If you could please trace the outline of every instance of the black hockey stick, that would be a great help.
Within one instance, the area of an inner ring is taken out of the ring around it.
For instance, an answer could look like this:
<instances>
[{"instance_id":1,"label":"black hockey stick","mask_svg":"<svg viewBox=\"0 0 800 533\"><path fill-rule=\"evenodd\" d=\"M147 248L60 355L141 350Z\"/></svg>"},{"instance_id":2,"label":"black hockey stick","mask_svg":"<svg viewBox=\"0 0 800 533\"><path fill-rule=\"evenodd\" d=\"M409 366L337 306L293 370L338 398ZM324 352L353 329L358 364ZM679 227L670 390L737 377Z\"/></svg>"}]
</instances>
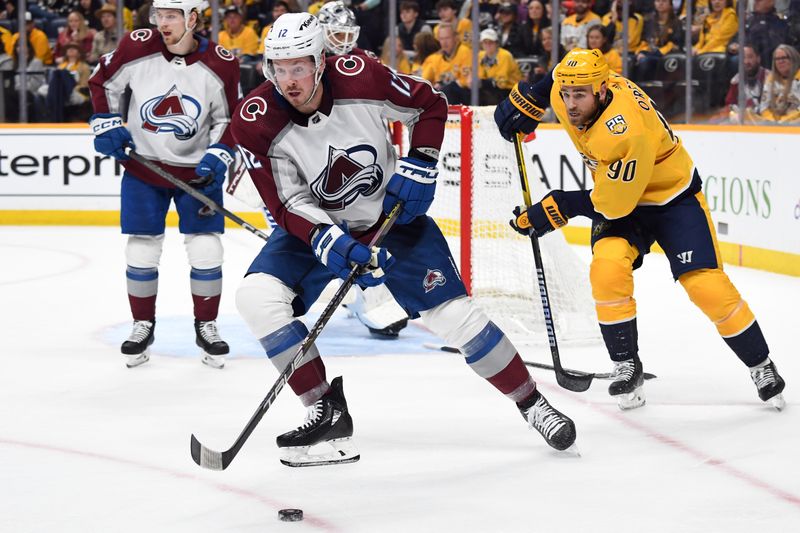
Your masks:
<instances>
[{"instance_id":1,"label":"black hockey stick","mask_svg":"<svg viewBox=\"0 0 800 533\"><path fill-rule=\"evenodd\" d=\"M240 225L245 229L256 235L266 241L270 238L268 235L250 224L232 212L219 205L215 201L204 194L187 183L175 177L168 172L142 156L133 150L128 148L125 153L133 160L146 167L146 168L207 206L211 210L219 213Z\"/></svg>"},{"instance_id":2,"label":"black hockey stick","mask_svg":"<svg viewBox=\"0 0 800 533\"><path fill-rule=\"evenodd\" d=\"M577 392L582 392L588 389L595 374L577 373L565 370L561 364L553 318L538 239L532 227L529 233L533 252L539 290L542 304L544 319L549 341L550 350L557 382L563 388ZM515 138L515 153L525 207L531 206L531 194L526 170L522 145L522 134L518 132Z\"/></svg>"},{"instance_id":3,"label":"black hockey stick","mask_svg":"<svg viewBox=\"0 0 800 533\"><path fill-rule=\"evenodd\" d=\"M316 339L344 298L360 272L360 265L356 265L351 270L348 276L336 292L320 316L298 348L291 362L285 367L272 387L231 447L227 451L219 452L210 449L201 444L192 433L190 447L193 460L202 467L213 470L224 470L231 463L264 415L270 407ZM402 210L402 203L397 203L369 244L370 248L378 246L391 228Z\"/></svg>"},{"instance_id":4,"label":"black hockey stick","mask_svg":"<svg viewBox=\"0 0 800 533\"><path fill-rule=\"evenodd\" d=\"M451 346L428 343L423 343L423 346L430 349L442 351L449 353L461 353L459 349ZM592 375L597 379L602 379L604 380L613 379L614 375L613 373L590 373L585 371L568 369L563 369L569 372L579 374ZM549 370L553 370L555 369L553 365L522 360L524 364L531 367ZM649 380L657 378L655 374L644 372L644 380Z\"/></svg>"}]
</instances>

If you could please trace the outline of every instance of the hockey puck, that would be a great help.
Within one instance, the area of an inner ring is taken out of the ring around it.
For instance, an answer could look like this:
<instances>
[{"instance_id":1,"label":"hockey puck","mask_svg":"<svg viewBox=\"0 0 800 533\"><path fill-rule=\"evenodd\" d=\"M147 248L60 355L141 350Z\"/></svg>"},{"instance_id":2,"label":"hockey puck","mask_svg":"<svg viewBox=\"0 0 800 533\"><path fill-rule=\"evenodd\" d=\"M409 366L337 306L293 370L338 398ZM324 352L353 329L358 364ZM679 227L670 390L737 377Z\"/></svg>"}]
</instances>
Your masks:
<instances>
[{"instance_id":1,"label":"hockey puck","mask_svg":"<svg viewBox=\"0 0 800 533\"><path fill-rule=\"evenodd\" d=\"M303 521L303 511L300 509L282 509L278 511L279 520L289 522L299 521Z\"/></svg>"}]
</instances>

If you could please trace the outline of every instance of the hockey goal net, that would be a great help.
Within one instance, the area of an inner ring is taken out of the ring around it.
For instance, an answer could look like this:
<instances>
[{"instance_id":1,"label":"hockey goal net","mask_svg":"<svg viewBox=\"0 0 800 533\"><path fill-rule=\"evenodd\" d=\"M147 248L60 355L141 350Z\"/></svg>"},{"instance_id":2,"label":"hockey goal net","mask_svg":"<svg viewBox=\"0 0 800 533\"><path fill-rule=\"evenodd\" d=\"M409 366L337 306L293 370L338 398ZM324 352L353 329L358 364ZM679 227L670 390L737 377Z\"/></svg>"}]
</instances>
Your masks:
<instances>
[{"instance_id":1,"label":"hockey goal net","mask_svg":"<svg viewBox=\"0 0 800 533\"><path fill-rule=\"evenodd\" d=\"M494 107L451 106L440 158L440 174L435 199L429 214L436 219L448 240L470 294L498 326L517 342L547 342L542 309L530 241L512 230L508 224L514 206L523 204L513 145L503 140L493 120ZM540 239L549 297L559 340L572 341L595 339L600 336L589 286L588 266L567 243L561 231L556 231ZM540 198L546 191L537 189L539 182L530 177L534 198Z\"/></svg>"}]
</instances>

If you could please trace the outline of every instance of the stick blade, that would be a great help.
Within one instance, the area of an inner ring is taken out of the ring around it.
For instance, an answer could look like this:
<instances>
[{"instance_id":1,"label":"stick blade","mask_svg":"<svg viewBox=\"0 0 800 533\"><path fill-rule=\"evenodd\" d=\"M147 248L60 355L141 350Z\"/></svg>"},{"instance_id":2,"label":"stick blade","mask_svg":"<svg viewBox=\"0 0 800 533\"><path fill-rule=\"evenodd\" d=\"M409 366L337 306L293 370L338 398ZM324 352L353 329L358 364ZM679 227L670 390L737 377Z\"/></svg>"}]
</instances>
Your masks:
<instances>
[{"instance_id":1,"label":"stick blade","mask_svg":"<svg viewBox=\"0 0 800 533\"><path fill-rule=\"evenodd\" d=\"M563 370L560 372L556 371L556 378L557 382L561 387L574 392L585 392L590 386L594 377L594 374L581 374L569 373Z\"/></svg>"},{"instance_id":2,"label":"stick blade","mask_svg":"<svg viewBox=\"0 0 800 533\"><path fill-rule=\"evenodd\" d=\"M196 464L204 468L217 471L223 471L231 461L225 461L224 454L207 448L201 444L192 433L190 444L191 455Z\"/></svg>"}]
</instances>

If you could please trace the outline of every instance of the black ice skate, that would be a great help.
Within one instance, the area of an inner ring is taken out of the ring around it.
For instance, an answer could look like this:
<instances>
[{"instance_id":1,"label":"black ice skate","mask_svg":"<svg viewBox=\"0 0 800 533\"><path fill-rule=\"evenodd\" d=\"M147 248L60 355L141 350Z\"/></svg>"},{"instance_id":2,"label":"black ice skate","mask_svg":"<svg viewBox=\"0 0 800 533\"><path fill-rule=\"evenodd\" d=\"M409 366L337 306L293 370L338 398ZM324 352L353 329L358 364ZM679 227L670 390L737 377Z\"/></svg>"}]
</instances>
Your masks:
<instances>
[{"instance_id":1,"label":"black ice skate","mask_svg":"<svg viewBox=\"0 0 800 533\"><path fill-rule=\"evenodd\" d=\"M380 329L374 328L367 326L370 333L373 337L381 339L394 339L398 337L400 331L406 327L408 323L408 318L395 322L384 328Z\"/></svg>"},{"instance_id":2,"label":"black ice skate","mask_svg":"<svg viewBox=\"0 0 800 533\"><path fill-rule=\"evenodd\" d=\"M342 377L337 377L332 381L330 390L319 400L309 408L304 424L296 429L283 434L277 437L277 445L285 452L281 462L285 465L293 467L314 466L356 462L361 458L351 441L353 430L353 424L343 392ZM333 448L322 453L309 454L309 449L318 444Z\"/></svg>"},{"instance_id":3,"label":"black ice skate","mask_svg":"<svg viewBox=\"0 0 800 533\"><path fill-rule=\"evenodd\" d=\"M612 374L613 381L609 386L608 390L610 395L616 397L620 409L624 410L633 409L644 405L646 401L643 388L644 379L643 372L643 366L639 358L633 358L619 362L614 361L614 368Z\"/></svg>"},{"instance_id":4,"label":"black ice skate","mask_svg":"<svg viewBox=\"0 0 800 533\"><path fill-rule=\"evenodd\" d=\"M537 390L531 398L517 405L522 415L531 427L537 430L544 438L548 445L560 451L566 450L574 445L576 438L576 431L574 423L571 419L551 406L542 394Z\"/></svg>"},{"instance_id":5,"label":"black ice skate","mask_svg":"<svg viewBox=\"0 0 800 533\"><path fill-rule=\"evenodd\" d=\"M215 320L207 321L202 321L195 319L196 343L203 351L203 355L201 361L208 366L217 369L223 368L225 363L225 355L229 353L229 346L219 335Z\"/></svg>"},{"instance_id":6,"label":"black ice skate","mask_svg":"<svg viewBox=\"0 0 800 533\"><path fill-rule=\"evenodd\" d=\"M124 341L121 347L121 353L127 356L126 367L132 368L143 364L149 360L149 347L154 341L154 334L155 318L151 321L145 320L135 320L133 324L133 329L128 339Z\"/></svg>"},{"instance_id":7,"label":"black ice skate","mask_svg":"<svg viewBox=\"0 0 800 533\"><path fill-rule=\"evenodd\" d=\"M758 366L750 368L751 377L757 388L759 397L763 401L771 403L779 411L785 407L786 403L782 395L785 386L785 382L778 372L773 362L768 358Z\"/></svg>"}]
</instances>

